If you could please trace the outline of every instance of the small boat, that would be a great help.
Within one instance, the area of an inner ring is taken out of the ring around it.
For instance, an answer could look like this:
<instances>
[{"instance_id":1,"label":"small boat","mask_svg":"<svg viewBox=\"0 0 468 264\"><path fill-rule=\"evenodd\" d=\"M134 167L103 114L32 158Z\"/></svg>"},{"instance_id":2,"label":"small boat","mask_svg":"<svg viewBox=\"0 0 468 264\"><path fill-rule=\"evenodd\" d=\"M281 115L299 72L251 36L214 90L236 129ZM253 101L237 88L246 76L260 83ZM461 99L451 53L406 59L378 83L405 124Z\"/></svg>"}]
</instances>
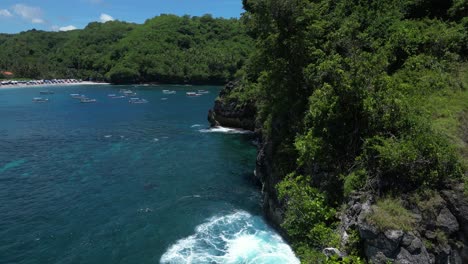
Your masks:
<instances>
[{"instance_id":1,"label":"small boat","mask_svg":"<svg viewBox=\"0 0 468 264\"><path fill-rule=\"evenodd\" d=\"M86 98L82 98L81 100L80 98L80 103L94 103L98 101L95 99Z\"/></svg>"},{"instance_id":2,"label":"small boat","mask_svg":"<svg viewBox=\"0 0 468 264\"><path fill-rule=\"evenodd\" d=\"M163 94L176 94L176 91L172 90L162 90Z\"/></svg>"},{"instance_id":3,"label":"small boat","mask_svg":"<svg viewBox=\"0 0 468 264\"><path fill-rule=\"evenodd\" d=\"M86 98L85 95L77 94L70 94L71 97L75 99L82 99Z\"/></svg>"},{"instance_id":4,"label":"small boat","mask_svg":"<svg viewBox=\"0 0 468 264\"><path fill-rule=\"evenodd\" d=\"M148 101L144 99L136 98L130 98L129 103L136 104L141 104L148 103Z\"/></svg>"},{"instance_id":5,"label":"small boat","mask_svg":"<svg viewBox=\"0 0 468 264\"><path fill-rule=\"evenodd\" d=\"M54 94L54 92L49 90L43 90L45 91L40 91L40 94Z\"/></svg>"},{"instance_id":6,"label":"small boat","mask_svg":"<svg viewBox=\"0 0 468 264\"><path fill-rule=\"evenodd\" d=\"M32 99L33 102L38 103L44 103L50 101L46 98L38 97L36 97Z\"/></svg>"},{"instance_id":7,"label":"small boat","mask_svg":"<svg viewBox=\"0 0 468 264\"><path fill-rule=\"evenodd\" d=\"M200 96L202 95L195 92L186 92L186 95L190 97L195 97Z\"/></svg>"},{"instance_id":8,"label":"small boat","mask_svg":"<svg viewBox=\"0 0 468 264\"><path fill-rule=\"evenodd\" d=\"M120 93L122 93L127 96L137 95L136 94L136 93L131 90L126 89L122 89L121 88Z\"/></svg>"},{"instance_id":9,"label":"small boat","mask_svg":"<svg viewBox=\"0 0 468 264\"><path fill-rule=\"evenodd\" d=\"M209 92L210 91L202 90L198 90L198 94L208 94Z\"/></svg>"}]
</instances>

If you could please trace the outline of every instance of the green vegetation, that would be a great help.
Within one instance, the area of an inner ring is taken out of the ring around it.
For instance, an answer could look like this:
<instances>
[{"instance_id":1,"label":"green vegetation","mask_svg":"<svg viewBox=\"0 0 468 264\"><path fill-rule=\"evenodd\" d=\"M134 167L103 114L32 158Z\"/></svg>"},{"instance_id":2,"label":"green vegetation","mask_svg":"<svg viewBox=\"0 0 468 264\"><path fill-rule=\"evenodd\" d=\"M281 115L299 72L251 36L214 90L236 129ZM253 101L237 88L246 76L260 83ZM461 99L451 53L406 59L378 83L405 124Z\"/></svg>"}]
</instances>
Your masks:
<instances>
[{"instance_id":1,"label":"green vegetation","mask_svg":"<svg viewBox=\"0 0 468 264\"><path fill-rule=\"evenodd\" d=\"M240 100L255 98L264 138L272 149L273 179L279 179L278 189L279 199L285 206L284 226L296 251L304 262L311 261L325 245L332 246L336 241L332 238L337 219L330 214L339 208L353 191L368 190L381 197L369 219L382 229L397 229L410 230L413 225L411 214L399 200L384 197L427 190L438 190L448 187L450 183L463 181L468 159L467 137L468 89L467 68L468 40L465 1L393 0L374 1L354 0L243 0L244 6L247 11L242 19L247 26L247 32L255 39L256 48L242 70L242 88L232 95Z\"/></svg>"},{"instance_id":2,"label":"green vegetation","mask_svg":"<svg viewBox=\"0 0 468 264\"><path fill-rule=\"evenodd\" d=\"M291 174L283 181L278 186L278 190L280 199L284 199L287 204L286 219L282 226L287 230L289 236L294 239L310 246L319 248L329 245L338 246L339 241L331 228L327 227L324 223L331 223L336 211L326 205L324 197L318 190L310 186L310 179L304 177Z\"/></svg>"},{"instance_id":3,"label":"green vegetation","mask_svg":"<svg viewBox=\"0 0 468 264\"><path fill-rule=\"evenodd\" d=\"M236 73L244 64L252 49L252 39L247 36L243 25L239 20L217 18L207 15L200 17L162 15L146 21L143 25L114 21L103 23L91 22L85 29L66 32L48 32L32 30L13 35L0 34L0 69L14 72L16 77L41 78L72 78L87 79L117 83L131 83L142 82L223 84L234 78Z\"/></svg>"},{"instance_id":4,"label":"green vegetation","mask_svg":"<svg viewBox=\"0 0 468 264\"><path fill-rule=\"evenodd\" d=\"M384 198L377 201L376 205L372 205L373 212L368 215L367 218L368 221L376 226L381 230L395 230L412 231L415 221L412 215L408 210L403 207L401 200L392 198Z\"/></svg>"}]
</instances>

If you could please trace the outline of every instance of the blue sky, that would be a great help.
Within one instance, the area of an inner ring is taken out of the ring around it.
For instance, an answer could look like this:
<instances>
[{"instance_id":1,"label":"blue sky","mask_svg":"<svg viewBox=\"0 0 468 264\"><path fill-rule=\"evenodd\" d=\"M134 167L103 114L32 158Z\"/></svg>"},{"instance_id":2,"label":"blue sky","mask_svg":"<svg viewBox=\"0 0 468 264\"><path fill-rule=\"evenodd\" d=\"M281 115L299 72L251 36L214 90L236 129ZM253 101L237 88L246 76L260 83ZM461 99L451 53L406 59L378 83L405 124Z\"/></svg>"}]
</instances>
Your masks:
<instances>
[{"instance_id":1,"label":"blue sky","mask_svg":"<svg viewBox=\"0 0 468 264\"><path fill-rule=\"evenodd\" d=\"M199 16L209 13L216 17L227 17L225 18L238 17L243 12L241 0L25 0L21 1L15 0L0 0L0 33L16 33L34 28L40 30L54 31L84 28L87 24L94 21L103 22L110 20L118 20L131 22L142 23L147 19L163 13L182 15L186 14L194 16Z\"/></svg>"}]
</instances>

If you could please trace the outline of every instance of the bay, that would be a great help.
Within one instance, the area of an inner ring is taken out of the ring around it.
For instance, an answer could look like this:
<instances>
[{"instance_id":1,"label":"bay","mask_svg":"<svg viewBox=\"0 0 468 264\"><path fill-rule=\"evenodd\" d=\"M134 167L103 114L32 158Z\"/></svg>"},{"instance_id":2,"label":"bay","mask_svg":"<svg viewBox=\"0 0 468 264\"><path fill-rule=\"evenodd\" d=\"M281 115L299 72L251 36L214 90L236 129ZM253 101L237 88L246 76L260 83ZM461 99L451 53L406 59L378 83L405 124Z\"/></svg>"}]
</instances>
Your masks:
<instances>
[{"instance_id":1,"label":"bay","mask_svg":"<svg viewBox=\"0 0 468 264\"><path fill-rule=\"evenodd\" d=\"M227 130L210 130L206 121L207 111L212 105L221 88L208 86L82 86L47 87L56 94L39 95L40 88L0 89L0 263L298 263L289 246L266 224L261 215L260 194L252 179L256 151L250 135ZM144 104L130 104L127 98L113 99L108 94L120 95L120 89L131 89L149 102ZM75 93L97 99L96 103L83 104L71 97ZM201 89L210 92L197 97L187 97L185 92ZM48 103L32 103L32 97L48 97ZM163 94L164 89L175 90L177 94Z\"/></svg>"}]
</instances>

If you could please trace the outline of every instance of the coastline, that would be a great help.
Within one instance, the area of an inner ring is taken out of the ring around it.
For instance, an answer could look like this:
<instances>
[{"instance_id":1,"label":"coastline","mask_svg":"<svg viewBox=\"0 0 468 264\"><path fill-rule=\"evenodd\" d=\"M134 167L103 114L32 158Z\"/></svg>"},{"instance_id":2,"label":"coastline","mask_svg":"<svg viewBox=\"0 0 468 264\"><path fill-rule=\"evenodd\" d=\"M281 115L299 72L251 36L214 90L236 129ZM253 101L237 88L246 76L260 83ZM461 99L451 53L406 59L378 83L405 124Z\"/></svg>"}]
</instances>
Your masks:
<instances>
[{"instance_id":1,"label":"coastline","mask_svg":"<svg viewBox=\"0 0 468 264\"><path fill-rule=\"evenodd\" d=\"M63 87L83 85L110 85L110 83L95 82L87 81L81 81L83 82L71 83L60 83L40 84L28 84L30 85L24 84L16 84L0 85L0 90L6 89L25 88L32 88L53 87Z\"/></svg>"}]
</instances>

